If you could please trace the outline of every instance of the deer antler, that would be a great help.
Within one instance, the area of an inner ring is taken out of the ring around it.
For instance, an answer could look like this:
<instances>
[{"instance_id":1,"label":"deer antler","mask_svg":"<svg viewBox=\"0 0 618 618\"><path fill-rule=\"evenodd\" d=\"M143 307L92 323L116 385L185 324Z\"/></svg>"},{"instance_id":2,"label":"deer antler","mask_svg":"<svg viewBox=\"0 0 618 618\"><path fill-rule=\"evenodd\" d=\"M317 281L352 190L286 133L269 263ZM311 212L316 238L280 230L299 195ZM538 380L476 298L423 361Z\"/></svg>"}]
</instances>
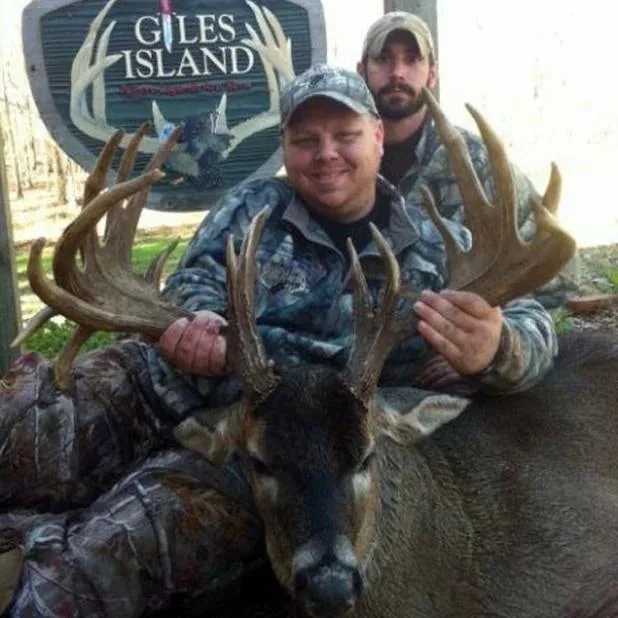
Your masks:
<instances>
[{"instance_id":1,"label":"deer antler","mask_svg":"<svg viewBox=\"0 0 618 618\"><path fill-rule=\"evenodd\" d=\"M397 306L401 298L401 279L399 265L395 256L387 242L374 224L370 223L371 232L386 269L386 284L377 313L373 310L373 303L360 262L352 241L348 238L347 245L351 260L351 270L354 283L354 333L353 344L345 371L347 380L358 397L363 401L369 401L377 385L383 365L393 346L399 341L413 334L418 318L412 310L397 312Z\"/></svg>"},{"instance_id":2,"label":"deer antler","mask_svg":"<svg viewBox=\"0 0 618 618\"><path fill-rule=\"evenodd\" d=\"M256 329L254 301L256 278L256 251L267 216L266 207L253 219L242 243L238 263L235 254L233 237L229 235L226 245L226 269L229 329L227 329L228 361L235 373L242 381L245 394L254 401L258 401L271 392L279 380L274 371L272 362L267 357L265 349Z\"/></svg>"},{"instance_id":3,"label":"deer antler","mask_svg":"<svg viewBox=\"0 0 618 618\"><path fill-rule=\"evenodd\" d=\"M111 21L99 38L99 32L107 15L117 0L109 0L92 22L87 35L73 61L71 75L70 117L74 125L86 135L106 142L118 130L107 123L106 112L105 71L121 59L123 54L107 54L110 39L117 22ZM256 51L261 58L267 81L267 89L269 97L269 109L229 129L227 123L227 93L223 94L216 113L216 133L229 134L231 138L229 145L222 153L224 160L242 142L253 134L279 124L279 89L294 77L290 40L286 38L280 23L274 14L266 7L260 8L250 0L246 1L254 15L260 31L261 37L249 23L245 24L249 37L240 41ZM180 146L176 145L171 153L167 163L170 168L184 174L197 175L198 170L195 159ZM151 154L157 153L160 143L159 138L143 136L139 143L140 152ZM153 101L152 109L156 127L163 127L167 122L157 103ZM125 135L119 146L126 147L134 135ZM92 86L92 112L89 111L87 96Z\"/></svg>"},{"instance_id":4,"label":"deer antler","mask_svg":"<svg viewBox=\"0 0 618 618\"><path fill-rule=\"evenodd\" d=\"M493 305L501 305L514 298L530 293L555 276L576 251L575 241L559 224L551 213L556 211L560 192L560 176L556 165L552 164L550 179L544 198L548 203L549 209L540 198L532 203L536 224L536 234L528 243L521 240L517 227L517 206L516 189L505 149L497 135L480 113L470 105L466 106L475 120L487 149L496 188L496 205L491 204L481 186L473 167L462 136L450 123L429 91L425 89L425 98L449 157L450 164L455 174L466 211L467 225L472 233L473 245L470 251L463 252L438 213L431 192L425 187L421 188L428 212L444 239L450 273L449 287L476 293Z\"/></svg>"},{"instance_id":5,"label":"deer antler","mask_svg":"<svg viewBox=\"0 0 618 618\"><path fill-rule=\"evenodd\" d=\"M122 54L107 55L109 41L116 22L112 21L103 32L96 46L99 31L107 15L117 0L109 0L90 25L86 38L76 54L72 64L71 83L70 116L74 125L88 136L105 141L109 140L117 129L107 124L106 112L105 71L122 58ZM158 151L160 143L157 139L146 137L141 140L140 150L152 155ZM88 110L87 91L92 86L92 113ZM131 141L132 135L125 135L120 146L125 146Z\"/></svg>"},{"instance_id":6,"label":"deer antler","mask_svg":"<svg viewBox=\"0 0 618 618\"><path fill-rule=\"evenodd\" d=\"M146 202L149 187L163 176L158 169L175 143L181 129L176 130L152 158L145 173L133 180L129 180L139 148L139 140L151 128L144 124L132 138L120 163L116 186L101 194L114 155L124 134L117 132L105 146L93 171L87 179L84 191L84 208L78 217L67 227L56 245L53 260L54 281L50 281L44 274L41 262L41 253L46 239L39 239L33 244L28 265L28 275L32 289L49 307L34 318L34 326L39 327L56 312L78 323L78 327L56 363L56 379L59 386L66 390L69 384L70 367L80 346L97 330L137 333L158 337L177 317L192 315L172 305L160 301L158 285L163 256L157 257L151 266L152 282L131 272L131 248L139 217ZM99 241L96 232L96 224L108 212L103 240ZM82 265L77 263L77 254L82 253ZM35 327L26 326L26 332L31 333ZM121 203L130 197L126 207ZM22 334L14 344L24 339Z\"/></svg>"},{"instance_id":7,"label":"deer antler","mask_svg":"<svg viewBox=\"0 0 618 618\"><path fill-rule=\"evenodd\" d=\"M482 116L471 106L466 106L475 119L488 152L496 189L497 203L492 205L483 191L473 166L463 137L449 122L429 91L425 90L426 101L456 177L466 211L467 223L473 238L472 248L466 252L459 245L439 214L429 189L422 187L426 208L444 240L450 276L449 287L456 290L466 290L477 294L493 305L500 305L531 292L555 276L576 251L575 241L558 223L551 213L557 210L560 191L560 177L557 167L552 163L549 185L543 199L533 203L537 232L530 242L521 241L517 228L517 207L516 190L505 150L500 140ZM383 365L393 346L413 334L418 319L410 306L414 299L407 298L407 309L397 313L397 304L401 301L399 268L391 249L377 229L372 226L372 234L387 268L387 285L378 313L374 312L364 275L352 243L348 243L355 286L354 304L355 326L354 344L346 368L349 383L363 401L368 401L376 388Z\"/></svg>"},{"instance_id":8,"label":"deer antler","mask_svg":"<svg viewBox=\"0 0 618 618\"><path fill-rule=\"evenodd\" d=\"M240 41L245 45L253 49L260 55L267 80L267 86L269 93L269 106L268 110L233 127L230 131L233 138L224 154L225 158L244 140L256 132L269 128L278 124L280 120L279 97L280 90L295 77L291 51L291 41L285 35L278 19L268 8L262 7L262 11L250 0L246 1L254 15L261 32L262 39L248 22L245 25L250 37Z\"/></svg>"}]
</instances>

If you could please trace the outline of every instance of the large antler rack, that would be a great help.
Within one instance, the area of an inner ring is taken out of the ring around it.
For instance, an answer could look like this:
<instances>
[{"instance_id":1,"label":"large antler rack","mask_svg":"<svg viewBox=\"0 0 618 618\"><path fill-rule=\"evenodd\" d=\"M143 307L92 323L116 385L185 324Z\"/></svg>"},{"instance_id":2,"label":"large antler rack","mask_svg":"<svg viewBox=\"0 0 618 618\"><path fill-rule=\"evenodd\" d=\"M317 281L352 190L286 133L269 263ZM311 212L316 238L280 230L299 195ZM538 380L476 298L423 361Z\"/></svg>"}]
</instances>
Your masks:
<instances>
[{"instance_id":1,"label":"large antler rack","mask_svg":"<svg viewBox=\"0 0 618 618\"><path fill-rule=\"evenodd\" d=\"M67 387L70 366L77 349L94 330L143 333L157 338L173 320L188 313L158 300L158 287L152 288L130 272L130 248L138 219L150 186L162 176L158 169L177 136L177 131L155 156L146 174L128 181L138 149L136 136L125 153L118 175L119 184L102 194L102 188L121 134L109 141L86 185L84 210L65 232L56 247L54 262L55 283L45 278L40 261L44 239L34 244L28 270L32 288L52 309L81 324L57 366L57 378L61 386ZM522 241L518 234L516 189L503 145L479 113L468 106L479 127L488 151L496 188L496 205L491 204L481 187L460 134L451 126L428 90L424 94L459 185L473 239L472 249L464 252L439 216L429 190L423 192L428 212L444 239L450 275L449 287L478 293L494 306L530 292L555 276L575 251L575 243L553 217L560 191L560 178L555 165L544 198L533 205L536 221L536 236L529 242ZM375 389L384 363L393 346L414 333L417 318L406 298L407 310L398 311L401 299L400 271L394 254L375 226L371 230L387 269L388 281L380 309L375 313L358 257L350 245L355 291L355 342L346 370L349 383L363 401L368 401ZM230 367L239 375L249 396L258 401L276 386L278 379L257 332L254 309L257 247L267 214L264 210L253 220L237 261L231 237L226 248L230 327L228 331ZM95 224L110 209L103 244L96 239ZM83 267L75 262L78 251L84 252ZM51 315L49 310L38 317L39 325ZM126 208L120 204L130 197Z\"/></svg>"},{"instance_id":2,"label":"large antler rack","mask_svg":"<svg viewBox=\"0 0 618 618\"><path fill-rule=\"evenodd\" d=\"M558 223L552 214L557 211L561 182L557 166L552 164L549 183L543 198L532 203L537 231L531 241L522 241L517 228L517 195L510 164L501 141L478 111L466 105L476 122L487 150L496 189L496 205L490 202L481 185L474 169L463 136L449 122L431 93L425 89L424 95L457 181L466 211L467 224L472 234L472 247L467 251L460 246L438 212L431 192L425 186L421 189L428 213L444 239L449 275L448 288L476 293L495 306L529 293L553 278L576 251L575 241ZM354 304L355 326L354 344L346 368L348 381L361 400L368 402L375 390L385 361L394 346L414 333L418 319L412 308L412 299L408 298L404 304L408 308L398 312L397 307L402 299L399 267L391 249L376 227L372 227L372 234L386 266L387 284L378 311L374 310L362 269L353 246L348 243L355 286Z\"/></svg>"},{"instance_id":3,"label":"large antler rack","mask_svg":"<svg viewBox=\"0 0 618 618\"><path fill-rule=\"evenodd\" d=\"M61 314L78 324L70 340L57 359L55 369L57 385L65 391L69 386L71 366L79 349L96 330L126 333L137 333L158 338L172 321L179 317L193 315L159 299L160 278L165 260L173 249L173 245L156 257L145 276L134 274L131 269L131 250L139 218L147 199L150 187L164 176L159 169L178 138L181 129L176 130L152 158L143 174L130 180L142 137L151 129L144 123L132 137L119 165L115 186L103 192L114 155L123 137L123 131L117 131L107 143L85 185L82 211L65 230L56 244L52 261L54 282L45 275L41 260L45 239L40 237L32 246L27 271L32 290L48 305L34 317L12 344L17 346L54 315ZM103 238L99 240L95 225L107 214Z\"/></svg>"}]
</instances>

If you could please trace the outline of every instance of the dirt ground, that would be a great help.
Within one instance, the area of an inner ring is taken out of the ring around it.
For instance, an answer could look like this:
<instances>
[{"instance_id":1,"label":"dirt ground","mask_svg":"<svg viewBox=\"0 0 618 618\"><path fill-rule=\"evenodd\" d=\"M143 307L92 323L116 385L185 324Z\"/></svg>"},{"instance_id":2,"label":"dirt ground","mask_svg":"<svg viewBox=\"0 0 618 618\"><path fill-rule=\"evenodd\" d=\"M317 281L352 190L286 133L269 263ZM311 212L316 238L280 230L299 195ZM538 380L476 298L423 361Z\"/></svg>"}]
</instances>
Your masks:
<instances>
[{"instance_id":1,"label":"dirt ground","mask_svg":"<svg viewBox=\"0 0 618 618\"><path fill-rule=\"evenodd\" d=\"M605 308L591 314L571 316L570 321L573 328L585 330L595 330L608 332L613 331L618 332L618 242L616 244L585 248L580 251L581 263L581 289L582 295L608 294L613 296L613 301Z\"/></svg>"}]
</instances>

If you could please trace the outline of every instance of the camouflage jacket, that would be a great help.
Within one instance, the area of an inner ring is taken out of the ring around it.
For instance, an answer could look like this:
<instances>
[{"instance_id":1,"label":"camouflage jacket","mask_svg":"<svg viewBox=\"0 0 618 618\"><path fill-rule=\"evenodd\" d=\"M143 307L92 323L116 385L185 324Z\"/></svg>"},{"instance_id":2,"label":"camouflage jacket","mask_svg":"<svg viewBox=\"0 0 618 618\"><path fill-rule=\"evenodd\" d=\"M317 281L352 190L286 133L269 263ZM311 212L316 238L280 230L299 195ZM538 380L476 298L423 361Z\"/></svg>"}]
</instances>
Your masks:
<instances>
[{"instance_id":1,"label":"camouflage jacket","mask_svg":"<svg viewBox=\"0 0 618 618\"><path fill-rule=\"evenodd\" d=\"M458 185L448 160L447 152L440 139L433 120L429 119L424 124L415 151L416 159L397 185L409 205L422 205L420 186L427 186L432 193L438 210L444 218L466 225L466 215ZM532 209L533 202L541 198L527 176L513 164L510 164L517 196L519 230L522 238L529 239L534 235L536 227ZM546 307L553 308L561 305L570 294L578 290L577 260L573 259L558 276L535 293L535 297ZM474 168L489 200L492 201L496 193L486 147L480 137L461 127L456 127L464 138Z\"/></svg>"},{"instance_id":2,"label":"camouflage jacket","mask_svg":"<svg viewBox=\"0 0 618 618\"><path fill-rule=\"evenodd\" d=\"M352 290L348 273L348 259L336 248L327 234L312 218L292 188L282 178L248 182L231 191L198 229L178 269L168 280L164 295L190 311L209 309L226 316L224 249L227 237L232 233L237 250L253 216L268 205L270 212L257 253L258 281L256 296L256 318L259 332L272 359L278 364L325 363L340 368L344 366L353 339ZM526 298L508 304L504 309L504 329L501 346L496 361L476 379L484 390L507 392L528 388L542 377L551 365L557 346L551 318L536 301ZM400 262L403 284L410 292L444 289L448 279L442 240L432 222L421 209L409 203L385 180L379 178L377 190L388 195L391 205L389 226L382 231ZM428 351L421 337L412 336L392 352L382 374L381 384L411 384ZM370 243L359 255L372 294L376 302L383 287L382 263L374 243ZM448 223L463 246L470 246L469 230L457 223Z\"/></svg>"}]
</instances>

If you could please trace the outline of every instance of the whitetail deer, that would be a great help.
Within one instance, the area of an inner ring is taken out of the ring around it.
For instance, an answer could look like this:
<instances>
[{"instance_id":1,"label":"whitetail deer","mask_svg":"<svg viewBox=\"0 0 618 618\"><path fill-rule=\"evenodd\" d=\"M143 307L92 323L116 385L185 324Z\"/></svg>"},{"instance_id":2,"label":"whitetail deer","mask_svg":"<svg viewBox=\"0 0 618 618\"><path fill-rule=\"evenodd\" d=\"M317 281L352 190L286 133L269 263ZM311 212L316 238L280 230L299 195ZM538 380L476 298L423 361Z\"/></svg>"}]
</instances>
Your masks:
<instances>
[{"instance_id":1,"label":"whitetail deer","mask_svg":"<svg viewBox=\"0 0 618 618\"><path fill-rule=\"evenodd\" d=\"M409 389L377 389L380 372L391 348L414 331L414 314L398 310L400 287L398 263L377 230L372 230L389 277L379 311L374 313L354 248L350 246L355 289L355 344L343 375L323 366L273 367L256 330L253 302L256 270L255 252L267 214L263 211L252 223L237 260L230 238L227 249L229 363L243 383L244 400L231 408L213 433L196 417L179 425L175 434L182 443L220 462L235 448L244 454L257 508L263 519L268 557L279 582L287 592L235 610L235 616L336 616L349 611L358 618L471 616L540 617L614 615L618 540L618 460L614 440L618 432L618 415L612 415L618 399L618 341L614 338L568 341L553 373L538 387L521 395L467 400ZM493 303L501 303L532 290L553 276L572 254L573 243L547 211L555 210L560 180L555 170L542 203L536 204L537 236L528 245L519 241L515 221L515 195L504 148L482 118L472 110L487 146L497 187L498 205L487 204L461 140L428 94L428 101L460 184L474 238L472 251L463 255L432 206L431 196L425 192L430 213L444 237L451 273L450 287L474 291ZM124 183L93 199L58 245L54 284L42 275L39 245L35 246L29 267L33 289L54 309L81 323L82 327L159 334L181 311L144 298L142 281L96 257L103 249L92 237L82 249L98 267L80 271L75 264L80 234L89 230L108 206L157 179L154 171L131 185Z\"/></svg>"}]
</instances>

